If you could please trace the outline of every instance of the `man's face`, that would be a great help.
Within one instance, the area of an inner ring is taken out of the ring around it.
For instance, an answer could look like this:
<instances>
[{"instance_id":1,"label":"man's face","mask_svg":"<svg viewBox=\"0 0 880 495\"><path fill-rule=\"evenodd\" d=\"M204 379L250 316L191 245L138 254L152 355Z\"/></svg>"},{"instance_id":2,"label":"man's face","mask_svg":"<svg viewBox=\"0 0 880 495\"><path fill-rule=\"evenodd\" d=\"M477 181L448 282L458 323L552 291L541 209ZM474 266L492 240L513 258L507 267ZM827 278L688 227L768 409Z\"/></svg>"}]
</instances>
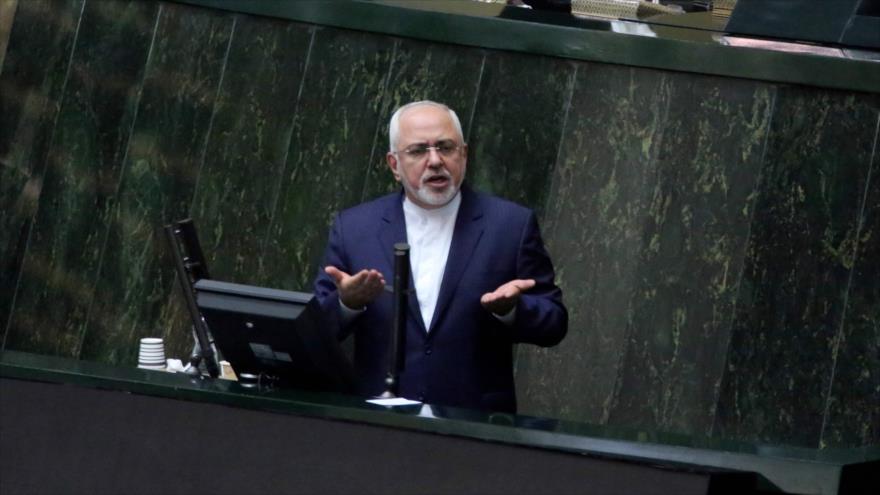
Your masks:
<instances>
[{"instance_id":1,"label":"man's face","mask_svg":"<svg viewBox=\"0 0 880 495\"><path fill-rule=\"evenodd\" d=\"M464 178L467 160L467 147L462 142L449 114L445 109L433 106L426 105L410 108L400 115L398 140L396 153L389 152L385 158L396 179L401 182L410 201L426 209L434 209L445 205L454 198Z\"/></svg>"}]
</instances>

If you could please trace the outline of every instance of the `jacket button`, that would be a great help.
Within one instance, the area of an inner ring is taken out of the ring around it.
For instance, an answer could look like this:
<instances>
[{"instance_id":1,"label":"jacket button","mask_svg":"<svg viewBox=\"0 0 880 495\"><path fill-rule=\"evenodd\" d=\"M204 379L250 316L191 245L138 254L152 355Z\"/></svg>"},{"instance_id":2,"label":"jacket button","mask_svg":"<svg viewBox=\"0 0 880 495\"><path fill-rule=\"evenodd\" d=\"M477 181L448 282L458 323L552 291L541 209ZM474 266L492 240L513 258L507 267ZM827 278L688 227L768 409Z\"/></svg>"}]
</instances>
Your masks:
<instances>
[{"instance_id":1,"label":"jacket button","mask_svg":"<svg viewBox=\"0 0 880 495\"><path fill-rule=\"evenodd\" d=\"M430 347L426 347L425 349L425 353L426 355L430 355L432 353L432 349Z\"/></svg>"}]
</instances>

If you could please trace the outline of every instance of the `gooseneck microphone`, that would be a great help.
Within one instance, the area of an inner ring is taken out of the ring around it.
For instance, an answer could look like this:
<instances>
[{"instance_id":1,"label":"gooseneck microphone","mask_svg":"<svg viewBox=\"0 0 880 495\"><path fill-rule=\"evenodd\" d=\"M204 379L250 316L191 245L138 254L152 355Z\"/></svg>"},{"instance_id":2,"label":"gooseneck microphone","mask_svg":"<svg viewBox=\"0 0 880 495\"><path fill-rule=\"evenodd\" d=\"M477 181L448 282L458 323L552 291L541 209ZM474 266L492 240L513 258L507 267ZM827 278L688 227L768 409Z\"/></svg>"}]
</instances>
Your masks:
<instances>
[{"instance_id":1,"label":"gooseneck microphone","mask_svg":"<svg viewBox=\"0 0 880 495\"><path fill-rule=\"evenodd\" d=\"M394 319L393 323L389 356L389 363L387 375L385 380L386 390L380 397L389 398L397 397L399 392L399 377L404 368L406 343L406 320L407 316L410 270L409 254L410 248L407 243L395 243L394 249L393 308Z\"/></svg>"}]
</instances>

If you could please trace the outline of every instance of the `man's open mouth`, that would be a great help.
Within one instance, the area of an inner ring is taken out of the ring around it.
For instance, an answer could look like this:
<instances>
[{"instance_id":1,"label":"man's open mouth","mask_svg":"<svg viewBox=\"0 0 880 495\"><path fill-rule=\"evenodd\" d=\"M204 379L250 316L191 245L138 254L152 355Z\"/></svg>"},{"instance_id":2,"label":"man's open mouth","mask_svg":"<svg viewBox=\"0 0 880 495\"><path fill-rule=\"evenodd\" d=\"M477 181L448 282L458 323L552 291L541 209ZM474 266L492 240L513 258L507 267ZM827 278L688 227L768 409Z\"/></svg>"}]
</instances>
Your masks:
<instances>
[{"instance_id":1,"label":"man's open mouth","mask_svg":"<svg viewBox=\"0 0 880 495\"><path fill-rule=\"evenodd\" d=\"M450 178L445 176L437 175L439 176L432 176L423 181L424 183L430 186L435 187L441 187L445 186L450 183Z\"/></svg>"}]
</instances>

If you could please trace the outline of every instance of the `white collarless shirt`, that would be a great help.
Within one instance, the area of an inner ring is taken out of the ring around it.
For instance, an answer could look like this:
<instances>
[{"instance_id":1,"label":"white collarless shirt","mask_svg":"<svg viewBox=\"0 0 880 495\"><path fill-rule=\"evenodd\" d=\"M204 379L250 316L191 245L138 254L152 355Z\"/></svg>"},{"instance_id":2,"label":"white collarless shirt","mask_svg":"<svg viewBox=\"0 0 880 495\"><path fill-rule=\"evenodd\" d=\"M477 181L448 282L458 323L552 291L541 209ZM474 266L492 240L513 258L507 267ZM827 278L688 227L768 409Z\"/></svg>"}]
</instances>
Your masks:
<instances>
[{"instance_id":1,"label":"white collarless shirt","mask_svg":"<svg viewBox=\"0 0 880 495\"><path fill-rule=\"evenodd\" d=\"M420 310L426 328L430 330L449 253L457 215L461 201L460 190L451 201L442 207L428 210L421 207L412 202L404 195L403 207L407 236L407 241L410 246L410 262L414 287Z\"/></svg>"}]
</instances>

